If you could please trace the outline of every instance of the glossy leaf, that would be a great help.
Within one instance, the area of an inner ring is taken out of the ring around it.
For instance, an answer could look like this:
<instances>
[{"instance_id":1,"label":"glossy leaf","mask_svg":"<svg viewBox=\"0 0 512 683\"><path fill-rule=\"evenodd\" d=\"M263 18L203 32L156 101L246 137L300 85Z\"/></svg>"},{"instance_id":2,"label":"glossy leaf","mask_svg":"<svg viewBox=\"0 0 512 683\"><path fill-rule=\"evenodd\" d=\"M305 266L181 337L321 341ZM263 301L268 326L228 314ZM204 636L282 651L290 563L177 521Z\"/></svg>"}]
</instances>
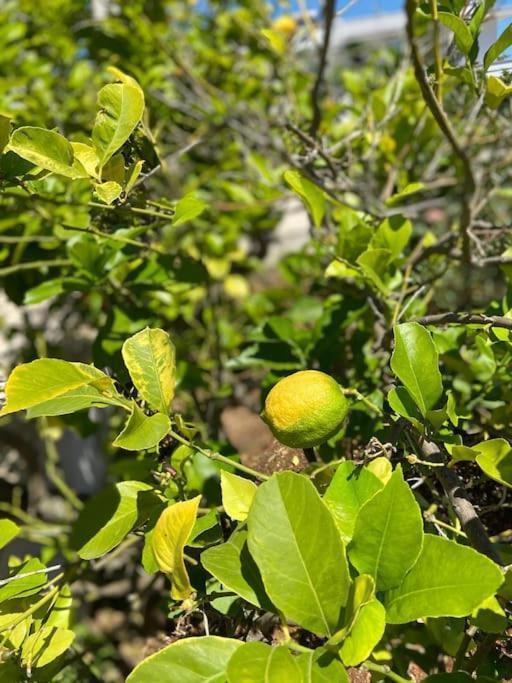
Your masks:
<instances>
[{"instance_id":1,"label":"glossy leaf","mask_svg":"<svg viewBox=\"0 0 512 683\"><path fill-rule=\"evenodd\" d=\"M349 683L349 678L347 673L339 661L333 657L331 653L325 652L320 647L309 653L300 654L296 659L298 665L302 675L302 683Z\"/></svg>"},{"instance_id":2,"label":"glossy leaf","mask_svg":"<svg viewBox=\"0 0 512 683\"><path fill-rule=\"evenodd\" d=\"M277 474L259 487L248 515L248 539L249 549L261 572L266 591L274 604L291 620L320 635L330 635L335 631L339 621L341 611L347 600L350 583L344 547L333 519L311 482L303 476L288 472Z\"/></svg>"},{"instance_id":3,"label":"glossy leaf","mask_svg":"<svg viewBox=\"0 0 512 683\"><path fill-rule=\"evenodd\" d=\"M143 412L135 402L133 402L132 411L123 430L117 437L113 443L113 446L133 451L143 450L152 448L158 444L167 434L172 426L169 417L160 413L148 416Z\"/></svg>"},{"instance_id":4,"label":"glossy leaf","mask_svg":"<svg viewBox=\"0 0 512 683\"><path fill-rule=\"evenodd\" d=\"M42 416L52 416L65 415L93 407L119 406L123 399L123 397L101 391L91 384L79 387L50 400L41 402L27 410L27 417L31 419Z\"/></svg>"},{"instance_id":5,"label":"glossy leaf","mask_svg":"<svg viewBox=\"0 0 512 683\"><path fill-rule=\"evenodd\" d=\"M16 538L20 531L20 527L14 522L8 519L0 519L0 549L7 545L9 543L15 538Z\"/></svg>"},{"instance_id":6,"label":"glossy leaf","mask_svg":"<svg viewBox=\"0 0 512 683\"><path fill-rule=\"evenodd\" d=\"M227 669L227 679L228 683L281 683L297 683L301 676L298 665L288 649L284 646L274 647L261 642L250 642L237 649L229 661Z\"/></svg>"},{"instance_id":7,"label":"glossy leaf","mask_svg":"<svg viewBox=\"0 0 512 683\"><path fill-rule=\"evenodd\" d=\"M0 583L0 603L15 598L24 598L36 594L44 587L48 580L45 571L45 565L40 562L37 558L32 558L11 569L9 576Z\"/></svg>"},{"instance_id":8,"label":"glossy leaf","mask_svg":"<svg viewBox=\"0 0 512 683\"><path fill-rule=\"evenodd\" d=\"M316 227L320 226L323 220L325 214L326 204L326 198L323 191L299 172L294 170L286 170L283 176L285 181L291 188L305 203Z\"/></svg>"},{"instance_id":9,"label":"glossy leaf","mask_svg":"<svg viewBox=\"0 0 512 683\"><path fill-rule=\"evenodd\" d=\"M496 481L512 489L512 449L509 443L504 439L498 438L482 442L472 448L472 450L477 451L476 462L487 476Z\"/></svg>"},{"instance_id":10,"label":"glossy leaf","mask_svg":"<svg viewBox=\"0 0 512 683\"><path fill-rule=\"evenodd\" d=\"M251 481L245 478L230 473L222 469L221 474L221 481L222 501L226 514L234 520L239 521L245 521L258 487Z\"/></svg>"},{"instance_id":11,"label":"glossy leaf","mask_svg":"<svg viewBox=\"0 0 512 683\"><path fill-rule=\"evenodd\" d=\"M352 539L356 518L362 506L383 487L383 483L365 467L359 467L349 460L338 466L336 472L323 497L324 501L331 511L344 542L348 542Z\"/></svg>"},{"instance_id":12,"label":"glossy leaf","mask_svg":"<svg viewBox=\"0 0 512 683\"><path fill-rule=\"evenodd\" d=\"M9 148L22 158L45 170L73 179L87 177L87 173L81 164L75 159L73 148L66 138L54 131L29 126L25 126L14 131L9 142Z\"/></svg>"},{"instance_id":13,"label":"glossy leaf","mask_svg":"<svg viewBox=\"0 0 512 683\"><path fill-rule=\"evenodd\" d=\"M468 615L486 599L494 594L503 581L503 576L497 565L483 555L470 548L440 537L425 534L423 548L417 562L398 587L385 594L385 602L388 623L404 623L426 617L449 616L460 617Z\"/></svg>"},{"instance_id":14,"label":"glossy leaf","mask_svg":"<svg viewBox=\"0 0 512 683\"><path fill-rule=\"evenodd\" d=\"M156 503L151 494L147 494L153 490L151 486L145 483L136 481L125 481L107 487L87 501L73 526L71 537L71 544L81 558L88 560L100 557L119 545L139 519L143 520L149 513L147 509L148 503Z\"/></svg>"},{"instance_id":15,"label":"glossy leaf","mask_svg":"<svg viewBox=\"0 0 512 683\"><path fill-rule=\"evenodd\" d=\"M442 379L439 369L438 354L429 332L423 327L417 323L404 323L394 327L395 347L391 359L391 367L396 376L400 379L424 416L426 415L428 410L434 408L442 393Z\"/></svg>"},{"instance_id":16,"label":"glossy leaf","mask_svg":"<svg viewBox=\"0 0 512 683\"><path fill-rule=\"evenodd\" d=\"M349 547L349 559L359 572L368 574L374 578L377 591L383 591L400 584L407 571L415 564L421 550L423 538L423 523L420 509L408 484L404 481L401 467L398 466L384 488L367 501L357 516L353 537Z\"/></svg>"},{"instance_id":17,"label":"glossy leaf","mask_svg":"<svg viewBox=\"0 0 512 683\"><path fill-rule=\"evenodd\" d=\"M144 110L144 98L140 88L128 83L117 83L104 86L100 91L98 97L98 106L100 110L97 115L92 134L92 138L101 169L109 160L122 146L128 139L140 121Z\"/></svg>"},{"instance_id":18,"label":"glossy leaf","mask_svg":"<svg viewBox=\"0 0 512 683\"><path fill-rule=\"evenodd\" d=\"M162 683L225 683L228 663L233 655L242 645L241 641L213 636L196 638L192 637L175 642L150 656L137 665L128 677L126 683L147 683L151 681Z\"/></svg>"},{"instance_id":19,"label":"glossy leaf","mask_svg":"<svg viewBox=\"0 0 512 683\"><path fill-rule=\"evenodd\" d=\"M7 402L0 412L0 416L29 408L56 398L61 397L71 391L91 385L103 392L109 393L113 392L113 383L109 377L93 366L80 363L73 363L61 360L45 358L17 366L9 376L5 390Z\"/></svg>"},{"instance_id":20,"label":"glossy leaf","mask_svg":"<svg viewBox=\"0 0 512 683\"><path fill-rule=\"evenodd\" d=\"M376 598L372 598L370 601L362 605L358 612L350 629L340 648L340 656L345 666L356 666L367 659L384 634L386 620L384 607Z\"/></svg>"},{"instance_id":21,"label":"glossy leaf","mask_svg":"<svg viewBox=\"0 0 512 683\"><path fill-rule=\"evenodd\" d=\"M509 46L512 45L512 25L508 25L498 38L485 53L484 58L484 69L487 70Z\"/></svg>"},{"instance_id":22,"label":"glossy leaf","mask_svg":"<svg viewBox=\"0 0 512 683\"><path fill-rule=\"evenodd\" d=\"M196 518L201 495L189 500L175 503L166 508L161 514L156 524L152 538L152 548L155 559L161 571L170 575L172 582L172 589L171 594L174 600L183 600L189 597L193 591L184 562L184 548L191 534Z\"/></svg>"},{"instance_id":23,"label":"glossy leaf","mask_svg":"<svg viewBox=\"0 0 512 683\"><path fill-rule=\"evenodd\" d=\"M473 45L473 37L466 23L461 18L454 14L446 12L439 12L438 15L440 22L454 33L456 44L463 54L468 55Z\"/></svg>"},{"instance_id":24,"label":"glossy leaf","mask_svg":"<svg viewBox=\"0 0 512 683\"><path fill-rule=\"evenodd\" d=\"M70 647L75 637L75 633L71 630L44 625L25 640L21 649L22 663L27 669L44 667L61 655Z\"/></svg>"},{"instance_id":25,"label":"glossy leaf","mask_svg":"<svg viewBox=\"0 0 512 683\"><path fill-rule=\"evenodd\" d=\"M124 342L122 349L123 360L140 395L148 404L152 408L164 414L168 414L174 394L175 380L175 348L168 334L160 329L146 328Z\"/></svg>"},{"instance_id":26,"label":"glossy leaf","mask_svg":"<svg viewBox=\"0 0 512 683\"><path fill-rule=\"evenodd\" d=\"M272 609L272 605L265 591L260 573L256 564L250 554L247 544L247 530L236 530L226 542L208 549L201 554L201 561L206 570L220 582L223 586L239 595L247 601L254 605Z\"/></svg>"}]
</instances>

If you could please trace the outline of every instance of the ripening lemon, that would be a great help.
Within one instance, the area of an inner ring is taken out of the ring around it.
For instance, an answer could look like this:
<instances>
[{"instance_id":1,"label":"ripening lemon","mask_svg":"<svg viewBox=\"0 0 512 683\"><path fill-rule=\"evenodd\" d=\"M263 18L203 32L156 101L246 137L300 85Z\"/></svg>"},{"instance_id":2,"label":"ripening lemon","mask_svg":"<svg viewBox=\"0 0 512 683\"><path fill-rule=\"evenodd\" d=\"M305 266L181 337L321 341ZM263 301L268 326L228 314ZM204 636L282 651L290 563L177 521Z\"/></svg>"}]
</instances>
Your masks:
<instances>
[{"instance_id":1,"label":"ripening lemon","mask_svg":"<svg viewBox=\"0 0 512 683\"><path fill-rule=\"evenodd\" d=\"M340 428L348 412L349 404L339 384L331 376L319 371L307 370L297 372L279 381L272 389L266 398L263 418L276 438L282 443L293 448L307 448L320 445L333 436Z\"/></svg>"},{"instance_id":2,"label":"ripening lemon","mask_svg":"<svg viewBox=\"0 0 512 683\"><path fill-rule=\"evenodd\" d=\"M294 34L297 29L297 23L294 18L288 15L284 15L274 20L272 24L272 29L275 31L290 37Z\"/></svg>"}]
</instances>

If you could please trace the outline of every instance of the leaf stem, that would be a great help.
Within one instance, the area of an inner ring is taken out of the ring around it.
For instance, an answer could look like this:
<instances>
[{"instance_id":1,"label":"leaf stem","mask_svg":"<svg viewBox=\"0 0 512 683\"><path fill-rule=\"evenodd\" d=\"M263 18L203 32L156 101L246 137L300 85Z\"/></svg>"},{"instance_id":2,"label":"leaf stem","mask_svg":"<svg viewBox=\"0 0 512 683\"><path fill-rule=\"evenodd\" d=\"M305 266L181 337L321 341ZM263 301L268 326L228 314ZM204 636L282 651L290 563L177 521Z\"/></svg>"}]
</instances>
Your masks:
<instances>
[{"instance_id":1,"label":"leaf stem","mask_svg":"<svg viewBox=\"0 0 512 683\"><path fill-rule=\"evenodd\" d=\"M211 460L221 462L262 481L266 481L270 478L264 474L246 466L218 453L204 449L171 430L170 435L182 444L187 445Z\"/></svg>"},{"instance_id":2,"label":"leaf stem","mask_svg":"<svg viewBox=\"0 0 512 683\"><path fill-rule=\"evenodd\" d=\"M395 681L395 683L411 683L411 679L405 678L396 673L391 670L389 666L385 665L380 665L370 661L366 661L363 666L370 671L382 674L391 680Z\"/></svg>"}]
</instances>

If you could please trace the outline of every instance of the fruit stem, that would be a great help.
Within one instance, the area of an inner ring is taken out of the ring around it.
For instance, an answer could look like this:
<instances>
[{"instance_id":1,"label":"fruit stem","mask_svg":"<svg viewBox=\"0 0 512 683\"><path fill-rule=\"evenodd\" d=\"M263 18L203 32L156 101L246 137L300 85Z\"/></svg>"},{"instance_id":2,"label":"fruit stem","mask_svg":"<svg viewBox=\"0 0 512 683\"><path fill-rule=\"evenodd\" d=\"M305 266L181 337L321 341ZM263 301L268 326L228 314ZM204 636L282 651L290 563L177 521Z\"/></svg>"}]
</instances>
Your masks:
<instances>
[{"instance_id":1,"label":"fruit stem","mask_svg":"<svg viewBox=\"0 0 512 683\"><path fill-rule=\"evenodd\" d=\"M394 672L386 665L380 665L370 661L366 661L364 664L365 668L371 671L382 674L391 680L395 681L395 683L411 683L411 679L405 678Z\"/></svg>"},{"instance_id":2,"label":"fruit stem","mask_svg":"<svg viewBox=\"0 0 512 683\"><path fill-rule=\"evenodd\" d=\"M345 396L350 396L355 398L363 403L374 412L380 415L383 415L383 410L367 398L356 389L350 389L342 388L342 391Z\"/></svg>"}]
</instances>

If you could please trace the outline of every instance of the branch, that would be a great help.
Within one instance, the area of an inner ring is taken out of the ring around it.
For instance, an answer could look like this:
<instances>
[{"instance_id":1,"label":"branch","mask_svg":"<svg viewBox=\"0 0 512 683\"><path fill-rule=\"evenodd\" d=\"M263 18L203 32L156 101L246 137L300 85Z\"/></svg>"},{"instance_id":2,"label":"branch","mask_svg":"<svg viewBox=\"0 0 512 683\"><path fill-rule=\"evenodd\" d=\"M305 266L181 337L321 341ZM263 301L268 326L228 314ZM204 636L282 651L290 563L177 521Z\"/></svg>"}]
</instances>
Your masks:
<instances>
[{"instance_id":1,"label":"branch","mask_svg":"<svg viewBox=\"0 0 512 683\"><path fill-rule=\"evenodd\" d=\"M485 555L498 564L503 566L503 561L492 544L486 530L469 498L462 481L455 471L445 466L434 468L435 474L442 486L454 511L458 518L471 546L479 552ZM435 463L444 463L445 460L438 446L434 443L425 439L419 445L425 460Z\"/></svg>"},{"instance_id":2,"label":"branch","mask_svg":"<svg viewBox=\"0 0 512 683\"><path fill-rule=\"evenodd\" d=\"M416 79L420 88L423 98L432 115L462 166L464 177L464 192L459 225L464 261L468 267L471 263L470 240L468 232L472 221L472 199L476 189L476 184L469 158L466 152L459 142L440 101L437 98L429 82L416 41L414 30L414 17L417 4L416 0L406 0L406 9L407 17L406 32Z\"/></svg>"},{"instance_id":3,"label":"branch","mask_svg":"<svg viewBox=\"0 0 512 683\"><path fill-rule=\"evenodd\" d=\"M320 61L315 81L311 95L311 104L313 111L313 118L310 126L309 133L311 137L316 137L322 118L322 114L319 101L324 82L324 78L331 35L332 26L335 15L335 0L326 0L324 10L324 32L322 44L320 48Z\"/></svg>"},{"instance_id":4,"label":"branch","mask_svg":"<svg viewBox=\"0 0 512 683\"><path fill-rule=\"evenodd\" d=\"M469 313L463 312L446 312L425 316L417 319L414 321L424 325L464 324L472 324L489 325L496 327L512 330L512 318L508 318L503 316L488 316L484 314Z\"/></svg>"}]
</instances>

